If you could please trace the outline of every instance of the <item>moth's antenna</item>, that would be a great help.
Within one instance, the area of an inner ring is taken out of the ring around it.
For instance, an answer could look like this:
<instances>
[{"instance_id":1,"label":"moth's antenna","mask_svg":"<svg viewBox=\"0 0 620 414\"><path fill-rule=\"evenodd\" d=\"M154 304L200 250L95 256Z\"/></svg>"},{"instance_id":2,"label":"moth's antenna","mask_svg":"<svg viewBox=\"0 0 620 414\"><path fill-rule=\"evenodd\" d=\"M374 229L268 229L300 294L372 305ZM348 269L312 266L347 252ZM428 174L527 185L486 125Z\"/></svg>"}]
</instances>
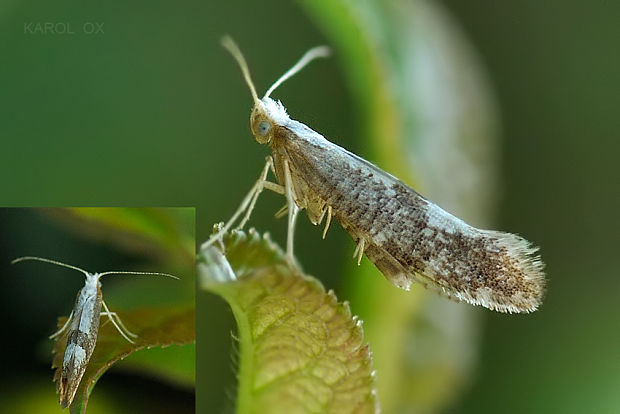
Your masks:
<instances>
[{"instance_id":1,"label":"moth's antenna","mask_svg":"<svg viewBox=\"0 0 620 414\"><path fill-rule=\"evenodd\" d=\"M253 100L255 105L260 105L260 99L259 99L254 85L251 78L248 66L242 53L237 45L234 41L230 36L224 36L221 40L222 46L228 50L239 65L242 72L244 78L250 89Z\"/></svg>"},{"instance_id":2,"label":"moth's antenna","mask_svg":"<svg viewBox=\"0 0 620 414\"><path fill-rule=\"evenodd\" d=\"M99 277L106 275L113 274L122 274L143 275L156 275L170 277L178 280L180 279L176 276L169 274L165 273L153 272L142 272L120 271L106 271L108 272L98 273Z\"/></svg>"},{"instance_id":3,"label":"moth's antenna","mask_svg":"<svg viewBox=\"0 0 620 414\"><path fill-rule=\"evenodd\" d=\"M39 257L29 256L24 256L26 257L21 257L17 258L12 261L11 260L11 264L15 264L19 262L29 260L33 260L40 261L53 264L56 265L66 267L75 270L79 271L88 276L89 272L77 267L53 260Z\"/></svg>"},{"instance_id":4,"label":"moth's antenna","mask_svg":"<svg viewBox=\"0 0 620 414\"><path fill-rule=\"evenodd\" d=\"M40 261L57 265L65 267L72 269L77 270L88 276L92 275L92 274L78 267L70 265L57 261L49 259L39 257L29 256L15 258L10 264L14 264L23 261L29 260L33 260ZM115 274L122 274L145 275L157 275L169 277L179 280L177 276L165 273L153 272L142 272L120 271L106 271L108 272L99 273L98 276L100 277L104 275Z\"/></svg>"},{"instance_id":5,"label":"moth's antenna","mask_svg":"<svg viewBox=\"0 0 620 414\"><path fill-rule=\"evenodd\" d=\"M304 54L300 60L277 80L267 91L264 96L264 98L269 97L272 92L281 84L286 80L293 76L313 60L319 58L326 57L330 56L331 52L330 48L326 46L319 46L311 49Z\"/></svg>"}]
</instances>

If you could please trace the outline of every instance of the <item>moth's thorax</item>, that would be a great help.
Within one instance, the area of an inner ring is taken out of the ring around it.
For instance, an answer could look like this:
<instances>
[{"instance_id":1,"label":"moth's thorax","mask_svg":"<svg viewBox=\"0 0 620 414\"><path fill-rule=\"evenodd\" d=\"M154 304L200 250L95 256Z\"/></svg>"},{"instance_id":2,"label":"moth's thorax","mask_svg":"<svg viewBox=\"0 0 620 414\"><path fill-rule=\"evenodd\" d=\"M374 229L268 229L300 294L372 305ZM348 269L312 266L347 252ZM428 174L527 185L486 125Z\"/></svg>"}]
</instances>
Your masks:
<instances>
[{"instance_id":1,"label":"moth's thorax","mask_svg":"<svg viewBox=\"0 0 620 414\"><path fill-rule=\"evenodd\" d=\"M89 292L96 292L100 284L99 279L100 275L97 273L91 274L89 273L86 277L85 284L83 290Z\"/></svg>"},{"instance_id":2,"label":"moth's thorax","mask_svg":"<svg viewBox=\"0 0 620 414\"><path fill-rule=\"evenodd\" d=\"M72 327L86 334L89 334L93 325L93 320L95 317L98 321L98 316L100 309L100 299L102 294L100 289L99 274L95 273L96 274L88 274L86 278L85 286L80 290L74 311L75 315Z\"/></svg>"},{"instance_id":3,"label":"moth's thorax","mask_svg":"<svg viewBox=\"0 0 620 414\"><path fill-rule=\"evenodd\" d=\"M284 107L281 103L270 98L264 98L256 104L253 109L250 118L250 124L251 130L257 142L263 144L272 142L274 132L278 126L285 125L290 119Z\"/></svg>"}]
</instances>

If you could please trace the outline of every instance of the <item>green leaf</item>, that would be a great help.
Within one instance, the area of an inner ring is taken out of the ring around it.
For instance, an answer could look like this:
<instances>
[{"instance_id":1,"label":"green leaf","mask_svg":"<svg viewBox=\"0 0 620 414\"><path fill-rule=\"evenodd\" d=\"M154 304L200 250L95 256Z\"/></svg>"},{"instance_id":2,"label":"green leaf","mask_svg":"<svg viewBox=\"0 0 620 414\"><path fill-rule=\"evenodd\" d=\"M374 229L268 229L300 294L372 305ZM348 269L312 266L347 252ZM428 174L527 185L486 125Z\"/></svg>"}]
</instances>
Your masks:
<instances>
[{"instance_id":1,"label":"green leaf","mask_svg":"<svg viewBox=\"0 0 620 414\"><path fill-rule=\"evenodd\" d=\"M267 235L261 237L256 231L250 230L248 234L237 231L223 239L226 256L216 247L212 246L202 250L198 258L199 286L224 298L230 305L238 325L239 361L237 400L237 413L363 413L377 412L378 408L369 347L365 344L360 320L352 316L347 303L338 303L333 292L326 292L320 282L288 264L283 254L269 239Z\"/></svg>"},{"instance_id":2,"label":"green leaf","mask_svg":"<svg viewBox=\"0 0 620 414\"><path fill-rule=\"evenodd\" d=\"M85 413L89 396L98 380L112 365L139 350L157 347L167 347L173 345L188 345L195 342L195 308L166 306L161 308L145 308L121 313L120 317L129 330L138 335L133 344L124 339L104 315L101 323L95 348L70 408L70 414ZM66 334L56 339L53 350L54 356L52 368L56 368L54 379L55 383L59 380L67 339ZM66 322L66 318L62 317L58 321L59 329Z\"/></svg>"}]
</instances>

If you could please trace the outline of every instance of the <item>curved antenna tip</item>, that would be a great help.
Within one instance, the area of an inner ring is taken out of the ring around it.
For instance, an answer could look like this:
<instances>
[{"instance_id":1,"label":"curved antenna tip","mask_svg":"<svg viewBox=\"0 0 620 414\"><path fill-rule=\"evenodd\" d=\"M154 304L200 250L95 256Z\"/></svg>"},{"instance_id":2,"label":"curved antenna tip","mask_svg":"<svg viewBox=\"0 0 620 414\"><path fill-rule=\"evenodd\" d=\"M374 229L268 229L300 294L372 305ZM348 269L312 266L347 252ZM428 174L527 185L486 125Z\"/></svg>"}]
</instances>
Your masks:
<instances>
[{"instance_id":1,"label":"curved antenna tip","mask_svg":"<svg viewBox=\"0 0 620 414\"><path fill-rule=\"evenodd\" d=\"M98 273L99 277L106 275L114 274L119 275L148 275L163 276L172 278L178 280L180 280L180 278L176 276L167 273L155 272L141 272L135 271L137 272L129 271L105 271L107 272Z\"/></svg>"},{"instance_id":2,"label":"curved antenna tip","mask_svg":"<svg viewBox=\"0 0 620 414\"><path fill-rule=\"evenodd\" d=\"M267 91L264 96L264 98L268 98L273 91L285 81L293 76L306 66L312 61L318 58L325 58L331 56L331 49L327 46L317 46L307 51L299 60L296 64L287 71L278 79L274 83Z\"/></svg>"},{"instance_id":3,"label":"curved antenna tip","mask_svg":"<svg viewBox=\"0 0 620 414\"><path fill-rule=\"evenodd\" d=\"M86 275L91 274L85 270L75 266L67 264L54 260L33 256L22 256L24 257L19 257L11 261L11 264L15 264L19 262L30 260L39 261L64 267L71 269L76 270Z\"/></svg>"},{"instance_id":4,"label":"curved antenna tip","mask_svg":"<svg viewBox=\"0 0 620 414\"><path fill-rule=\"evenodd\" d=\"M259 105L260 101L257 94L256 89L251 78L248 66L246 61L241 51L237 45L231 37L226 35L221 38L220 42L223 47L229 51L235 60L238 64L242 72L242 74L249 88L255 105Z\"/></svg>"}]
</instances>

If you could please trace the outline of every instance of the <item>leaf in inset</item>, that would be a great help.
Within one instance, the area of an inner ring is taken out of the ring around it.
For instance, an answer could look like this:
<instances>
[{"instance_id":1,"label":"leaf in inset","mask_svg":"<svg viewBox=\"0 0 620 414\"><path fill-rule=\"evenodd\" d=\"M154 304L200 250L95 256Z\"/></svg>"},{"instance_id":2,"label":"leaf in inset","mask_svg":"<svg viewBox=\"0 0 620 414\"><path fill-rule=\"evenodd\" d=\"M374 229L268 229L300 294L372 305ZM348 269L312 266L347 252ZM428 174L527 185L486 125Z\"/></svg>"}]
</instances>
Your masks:
<instances>
[{"instance_id":1,"label":"leaf in inset","mask_svg":"<svg viewBox=\"0 0 620 414\"><path fill-rule=\"evenodd\" d=\"M116 329L109 321L106 316L102 316L96 345L78 389L73 402L69 407L71 414L84 413L87 405L89 396L95 384L102 374L115 363L136 351L146 348L192 344L195 340L195 308L166 306L161 308L144 308L126 312L122 312L119 316L127 328L132 332L138 335L133 344L124 339ZM56 340L53 351L54 355L52 368L56 368L54 379L55 383L59 380L61 373L61 368L67 341L66 334ZM67 318L61 317L58 322L59 328L63 325Z\"/></svg>"}]
</instances>

